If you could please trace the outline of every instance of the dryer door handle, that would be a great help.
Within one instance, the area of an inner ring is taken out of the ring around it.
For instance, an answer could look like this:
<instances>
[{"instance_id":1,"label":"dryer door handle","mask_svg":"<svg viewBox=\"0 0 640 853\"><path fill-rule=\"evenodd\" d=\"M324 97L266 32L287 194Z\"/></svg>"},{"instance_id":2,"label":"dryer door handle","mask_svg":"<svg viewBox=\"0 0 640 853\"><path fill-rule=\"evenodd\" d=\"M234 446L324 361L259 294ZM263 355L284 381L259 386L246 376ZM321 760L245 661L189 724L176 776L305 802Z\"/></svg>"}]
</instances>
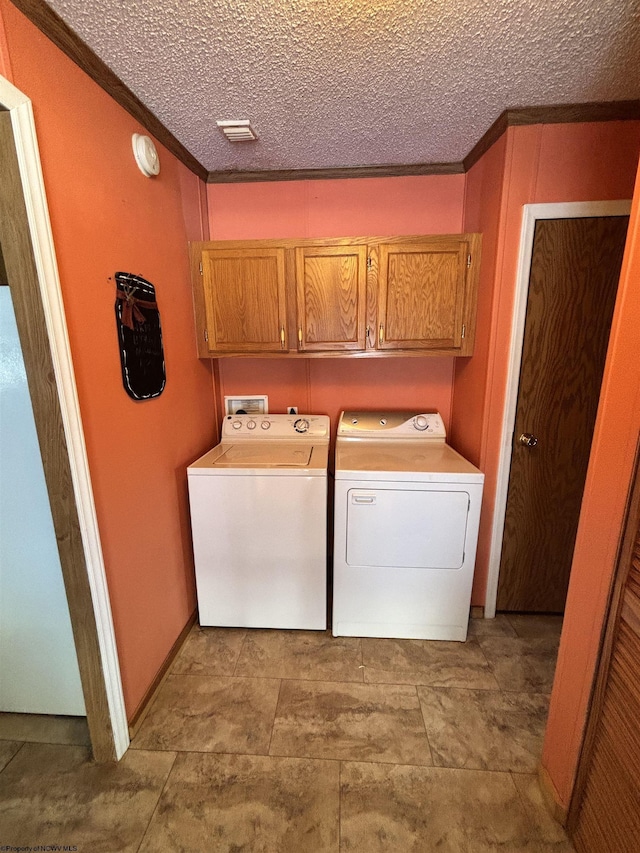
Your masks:
<instances>
[{"instance_id":1,"label":"dryer door handle","mask_svg":"<svg viewBox=\"0 0 640 853\"><path fill-rule=\"evenodd\" d=\"M377 498L373 495L353 495L352 498L352 504L363 504L370 505L375 504Z\"/></svg>"}]
</instances>

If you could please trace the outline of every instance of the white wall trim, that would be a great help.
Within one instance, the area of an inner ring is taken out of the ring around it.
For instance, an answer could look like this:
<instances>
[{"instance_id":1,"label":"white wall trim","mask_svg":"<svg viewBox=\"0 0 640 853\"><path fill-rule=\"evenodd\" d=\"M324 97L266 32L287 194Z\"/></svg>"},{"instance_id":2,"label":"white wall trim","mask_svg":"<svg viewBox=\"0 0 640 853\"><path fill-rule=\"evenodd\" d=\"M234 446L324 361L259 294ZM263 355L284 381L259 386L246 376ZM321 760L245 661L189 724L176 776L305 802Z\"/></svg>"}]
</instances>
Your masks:
<instances>
[{"instance_id":1,"label":"white wall trim","mask_svg":"<svg viewBox=\"0 0 640 853\"><path fill-rule=\"evenodd\" d=\"M495 617L498 583L511 459L512 439L514 429L528 294L529 281L536 221L544 219L554 219L611 216L624 216L630 213L631 201L616 201L539 204L524 205L517 273L505 402L503 417L490 550L485 611L485 618Z\"/></svg>"},{"instance_id":2,"label":"white wall trim","mask_svg":"<svg viewBox=\"0 0 640 853\"><path fill-rule=\"evenodd\" d=\"M130 744L114 629L83 430L72 362L58 271L45 191L31 101L4 78L0 77L0 104L10 111L12 125L40 290L45 316L70 463L73 484L87 569L95 616L116 755L120 758Z\"/></svg>"}]
</instances>

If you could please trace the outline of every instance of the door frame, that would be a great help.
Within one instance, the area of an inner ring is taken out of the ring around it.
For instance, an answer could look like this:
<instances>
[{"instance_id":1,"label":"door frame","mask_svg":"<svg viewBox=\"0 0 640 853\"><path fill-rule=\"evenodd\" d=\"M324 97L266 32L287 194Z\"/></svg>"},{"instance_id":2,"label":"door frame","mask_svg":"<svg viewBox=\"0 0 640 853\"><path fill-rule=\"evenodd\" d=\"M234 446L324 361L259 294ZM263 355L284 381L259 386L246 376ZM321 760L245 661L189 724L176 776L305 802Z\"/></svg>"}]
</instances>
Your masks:
<instances>
[{"instance_id":1,"label":"door frame","mask_svg":"<svg viewBox=\"0 0 640 853\"><path fill-rule=\"evenodd\" d=\"M529 286L536 223L540 220L597 217L629 216L631 208L631 200L576 202L523 205L523 211L512 323L504 410L503 414L490 549L485 607L485 618L491 618L495 616L510 470L511 466L512 444L516 413Z\"/></svg>"},{"instance_id":2,"label":"door frame","mask_svg":"<svg viewBox=\"0 0 640 853\"><path fill-rule=\"evenodd\" d=\"M66 444L88 582L89 596L83 589L73 590L77 600L95 615L96 643L97 654L88 649L92 667L102 674L107 707L99 707L105 700L94 699L86 706L94 756L98 760L120 759L129 746L129 736L115 635L97 519L66 322L31 101L8 81L0 75L0 107L9 111L23 194L33 257L44 314ZM100 721L89 718L92 713L110 721L110 731L99 725Z\"/></svg>"}]
</instances>

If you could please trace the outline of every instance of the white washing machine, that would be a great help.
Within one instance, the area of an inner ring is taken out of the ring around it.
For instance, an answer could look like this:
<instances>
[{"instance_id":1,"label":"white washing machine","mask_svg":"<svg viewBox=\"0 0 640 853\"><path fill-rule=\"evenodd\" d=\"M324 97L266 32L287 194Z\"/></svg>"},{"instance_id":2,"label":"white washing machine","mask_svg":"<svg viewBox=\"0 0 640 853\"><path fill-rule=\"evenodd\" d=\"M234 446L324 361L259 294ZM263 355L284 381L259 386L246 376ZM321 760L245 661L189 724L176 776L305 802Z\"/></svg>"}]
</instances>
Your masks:
<instances>
[{"instance_id":1,"label":"white washing machine","mask_svg":"<svg viewBox=\"0 0 640 853\"><path fill-rule=\"evenodd\" d=\"M327 480L329 438L329 418L325 415L230 415L223 420L221 443L187 468L199 616L200 625L321 630L326 628L327 594L326 584Z\"/></svg>"},{"instance_id":2,"label":"white washing machine","mask_svg":"<svg viewBox=\"0 0 640 853\"><path fill-rule=\"evenodd\" d=\"M413 638L465 641L467 633L484 475L447 444L442 418L437 412L342 412L338 428L335 455L334 564L332 629L334 636Z\"/></svg>"}]
</instances>

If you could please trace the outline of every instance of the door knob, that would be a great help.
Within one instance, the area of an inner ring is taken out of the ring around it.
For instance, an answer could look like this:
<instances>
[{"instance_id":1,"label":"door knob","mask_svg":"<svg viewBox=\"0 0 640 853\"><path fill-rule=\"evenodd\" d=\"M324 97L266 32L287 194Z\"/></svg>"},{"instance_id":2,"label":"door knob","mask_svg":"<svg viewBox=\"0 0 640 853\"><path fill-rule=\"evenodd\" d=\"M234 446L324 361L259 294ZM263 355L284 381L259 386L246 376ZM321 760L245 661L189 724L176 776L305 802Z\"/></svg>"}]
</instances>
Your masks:
<instances>
[{"instance_id":1,"label":"door knob","mask_svg":"<svg viewBox=\"0 0 640 853\"><path fill-rule=\"evenodd\" d=\"M519 436L518 443L526 447L534 447L538 444L538 440L536 436L530 433L523 433Z\"/></svg>"}]
</instances>

